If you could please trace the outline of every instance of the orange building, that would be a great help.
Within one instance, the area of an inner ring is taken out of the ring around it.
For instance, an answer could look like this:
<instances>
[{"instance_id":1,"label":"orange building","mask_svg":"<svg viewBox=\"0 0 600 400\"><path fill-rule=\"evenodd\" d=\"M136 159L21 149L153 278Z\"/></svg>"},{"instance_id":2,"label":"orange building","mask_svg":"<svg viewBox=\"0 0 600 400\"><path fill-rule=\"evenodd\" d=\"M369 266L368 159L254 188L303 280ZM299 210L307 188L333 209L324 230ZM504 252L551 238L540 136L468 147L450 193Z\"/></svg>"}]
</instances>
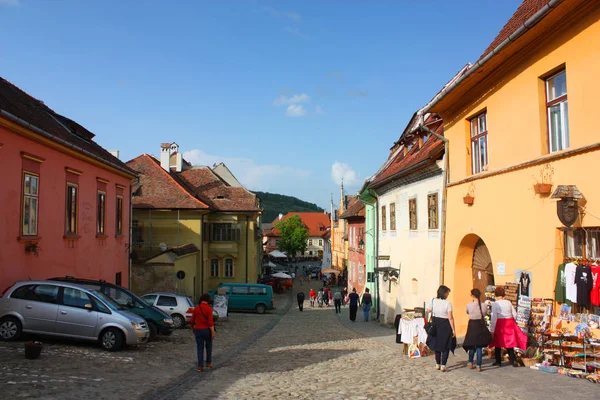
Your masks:
<instances>
[{"instance_id":1,"label":"orange building","mask_svg":"<svg viewBox=\"0 0 600 400\"><path fill-rule=\"evenodd\" d=\"M525 0L480 58L461 78L438 94L426 110L439 113L445 122L444 131L449 144L449 165L447 191L447 221L445 237L444 283L452 289L451 298L455 308L458 334L465 334L467 319L464 309L472 288L515 281L515 276L523 272L531 275L530 296L553 298L558 266L566 257L600 258L600 187L593 171L600 160L600 144L598 133L600 114L596 110L600 81L597 76L600 69L600 2L577 0L551 1L545 0Z\"/></svg>"}]
</instances>

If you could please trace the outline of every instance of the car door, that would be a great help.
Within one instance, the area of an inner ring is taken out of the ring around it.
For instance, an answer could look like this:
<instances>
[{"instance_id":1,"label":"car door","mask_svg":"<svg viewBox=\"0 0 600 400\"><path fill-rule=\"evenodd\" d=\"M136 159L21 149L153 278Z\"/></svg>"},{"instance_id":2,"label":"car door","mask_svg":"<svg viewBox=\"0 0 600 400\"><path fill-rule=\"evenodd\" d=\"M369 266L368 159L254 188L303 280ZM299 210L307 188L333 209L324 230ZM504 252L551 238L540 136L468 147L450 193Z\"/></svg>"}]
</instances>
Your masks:
<instances>
[{"instance_id":1,"label":"car door","mask_svg":"<svg viewBox=\"0 0 600 400\"><path fill-rule=\"evenodd\" d=\"M248 300L248 286L232 286L231 293L229 300L229 308L242 310L246 309L250 309L253 307Z\"/></svg>"},{"instance_id":2,"label":"car door","mask_svg":"<svg viewBox=\"0 0 600 400\"><path fill-rule=\"evenodd\" d=\"M58 312L58 302L59 286L48 284L41 284L34 287L25 294L23 301L22 314L25 321L24 330L37 332L48 333L52 334L56 332L56 320Z\"/></svg>"},{"instance_id":3,"label":"car door","mask_svg":"<svg viewBox=\"0 0 600 400\"><path fill-rule=\"evenodd\" d=\"M177 304L177 299L173 296L163 295L159 295L158 300L157 298L156 306L165 312L169 315L173 314L174 313L178 303Z\"/></svg>"},{"instance_id":4,"label":"car door","mask_svg":"<svg viewBox=\"0 0 600 400\"><path fill-rule=\"evenodd\" d=\"M56 323L56 332L63 335L74 336L82 338L96 338L96 329L98 321L98 313L93 307L94 303L89 295L83 291L75 288L64 287L62 290L62 301L59 305Z\"/></svg>"}]
</instances>

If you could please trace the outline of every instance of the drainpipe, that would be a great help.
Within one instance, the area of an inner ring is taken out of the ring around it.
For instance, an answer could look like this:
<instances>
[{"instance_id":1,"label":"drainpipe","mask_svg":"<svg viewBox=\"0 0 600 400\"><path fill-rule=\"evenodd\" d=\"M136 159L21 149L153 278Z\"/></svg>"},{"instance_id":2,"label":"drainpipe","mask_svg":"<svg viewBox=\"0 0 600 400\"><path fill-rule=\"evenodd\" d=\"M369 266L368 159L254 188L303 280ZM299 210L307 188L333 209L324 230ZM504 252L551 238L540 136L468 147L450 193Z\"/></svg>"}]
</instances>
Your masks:
<instances>
[{"instance_id":1,"label":"drainpipe","mask_svg":"<svg viewBox=\"0 0 600 400\"><path fill-rule=\"evenodd\" d=\"M205 230L204 229L204 214L202 214L201 217L201 224L200 228L201 230L200 257L200 282L201 286L200 295L204 294L204 262L203 253L205 240L204 235ZM195 302L198 299L194 299Z\"/></svg>"},{"instance_id":2,"label":"drainpipe","mask_svg":"<svg viewBox=\"0 0 600 400\"><path fill-rule=\"evenodd\" d=\"M248 281L248 273L249 267L248 269L249 249L249 216L246 216L246 275L246 283L250 283Z\"/></svg>"},{"instance_id":3,"label":"drainpipe","mask_svg":"<svg viewBox=\"0 0 600 400\"><path fill-rule=\"evenodd\" d=\"M443 179L442 202L442 206L440 230L441 241L440 246L440 274L439 279L440 285L444 285L444 266L445 246L446 224L446 214L447 192L449 161L449 140L443 136L435 132L426 126L425 126L422 113L419 116L420 121L418 126L415 130L421 129L441 140L444 142L444 165L442 179Z\"/></svg>"},{"instance_id":4,"label":"drainpipe","mask_svg":"<svg viewBox=\"0 0 600 400\"><path fill-rule=\"evenodd\" d=\"M132 189L130 181L129 190L129 239L128 237L129 245L128 243L129 253L128 258L129 270L128 289L131 289L132 285L132 256L131 258L132 250L132 214L133 210L132 201Z\"/></svg>"}]
</instances>

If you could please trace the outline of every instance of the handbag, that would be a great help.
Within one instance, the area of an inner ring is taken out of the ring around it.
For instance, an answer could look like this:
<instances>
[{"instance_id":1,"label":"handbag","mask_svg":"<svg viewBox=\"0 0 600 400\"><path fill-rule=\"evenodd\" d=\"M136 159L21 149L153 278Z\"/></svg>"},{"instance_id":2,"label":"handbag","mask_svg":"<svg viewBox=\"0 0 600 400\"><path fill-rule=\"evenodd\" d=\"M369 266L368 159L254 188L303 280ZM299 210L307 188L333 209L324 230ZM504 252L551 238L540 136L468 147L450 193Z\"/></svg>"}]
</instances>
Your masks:
<instances>
[{"instance_id":1,"label":"handbag","mask_svg":"<svg viewBox=\"0 0 600 400\"><path fill-rule=\"evenodd\" d=\"M425 323L424 329L428 336L430 336L435 337L437 333L437 328L435 325L433 317L434 317L433 312L433 298L432 300L431 317L426 324Z\"/></svg>"}]
</instances>

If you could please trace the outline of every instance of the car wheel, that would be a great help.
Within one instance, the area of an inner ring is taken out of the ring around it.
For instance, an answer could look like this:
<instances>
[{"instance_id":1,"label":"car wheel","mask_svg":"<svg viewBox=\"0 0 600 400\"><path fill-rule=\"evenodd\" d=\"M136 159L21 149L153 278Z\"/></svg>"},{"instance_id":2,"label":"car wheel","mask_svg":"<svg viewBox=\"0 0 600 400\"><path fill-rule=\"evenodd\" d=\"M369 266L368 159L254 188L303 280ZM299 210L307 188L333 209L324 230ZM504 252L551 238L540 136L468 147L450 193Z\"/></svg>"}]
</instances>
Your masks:
<instances>
[{"instance_id":1,"label":"car wheel","mask_svg":"<svg viewBox=\"0 0 600 400\"><path fill-rule=\"evenodd\" d=\"M177 329L183 328L185 325L185 321L184 317L178 314L174 314L170 316L172 317L174 323L174 327Z\"/></svg>"},{"instance_id":2,"label":"car wheel","mask_svg":"<svg viewBox=\"0 0 600 400\"><path fill-rule=\"evenodd\" d=\"M123 336L122 332L118 329L114 328L108 328L101 333L100 342L103 349L109 351L116 351L122 348L123 344Z\"/></svg>"},{"instance_id":3,"label":"car wheel","mask_svg":"<svg viewBox=\"0 0 600 400\"><path fill-rule=\"evenodd\" d=\"M263 304L258 304L256 307L256 312L259 314L264 314L266 310L266 306Z\"/></svg>"},{"instance_id":4,"label":"car wheel","mask_svg":"<svg viewBox=\"0 0 600 400\"><path fill-rule=\"evenodd\" d=\"M157 326L153 323L152 322L148 322L148 327L150 332L149 337L149 341L157 340L156 339L156 338L158 334L158 330Z\"/></svg>"},{"instance_id":5,"label":"car wheel","mask_svg":"<svg viewBox=\"0 0 600 400\"><path fill-rule=\"evenodd\" d=\"M0 321L0 340L10 341L18 339L20 337L22 330L22 326L20 322L17 318L13 317L6 317Z\"/></svg>"}]
</instances>

